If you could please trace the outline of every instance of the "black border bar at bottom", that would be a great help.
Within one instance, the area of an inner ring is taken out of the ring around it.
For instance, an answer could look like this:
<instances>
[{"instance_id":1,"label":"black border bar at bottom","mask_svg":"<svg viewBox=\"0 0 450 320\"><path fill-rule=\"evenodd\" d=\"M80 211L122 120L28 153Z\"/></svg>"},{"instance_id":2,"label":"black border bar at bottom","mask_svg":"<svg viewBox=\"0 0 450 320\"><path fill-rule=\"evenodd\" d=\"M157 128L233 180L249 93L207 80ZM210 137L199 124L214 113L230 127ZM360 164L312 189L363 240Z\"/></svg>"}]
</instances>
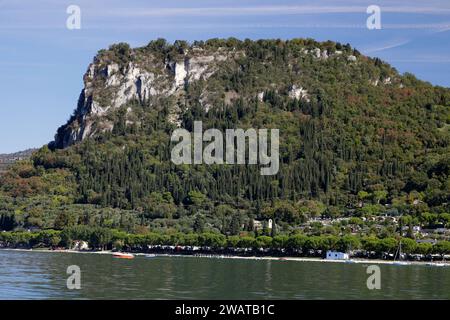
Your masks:
<instances>
[{"instance_id":1,"label":"black border bar at bottom","mask_svg":"<svg viewBox=\"0 0 450 320\"><path fill-rule=\"evenodd\" d=\"M270 301L266 300L196 300L77 300L70 300L18 301L12 300L10 301L0 301L0 314L5 315L5 311L10 310L15 314L35 316L54 317L60 319L78 318L83 319L87 317L97 316L102 317L110 316L114 319L120 318L130 320L134 318L145 319L302 319L307 319L314 315L322 317L342 317L353 319L363 319L369 316L397 316L403 318L411 316L417 316L420 312L432 314L434 318L445 315L450 309L450 300L421 300L417 301L395 300L277 300Z\"/></svg>"}]
</instances>

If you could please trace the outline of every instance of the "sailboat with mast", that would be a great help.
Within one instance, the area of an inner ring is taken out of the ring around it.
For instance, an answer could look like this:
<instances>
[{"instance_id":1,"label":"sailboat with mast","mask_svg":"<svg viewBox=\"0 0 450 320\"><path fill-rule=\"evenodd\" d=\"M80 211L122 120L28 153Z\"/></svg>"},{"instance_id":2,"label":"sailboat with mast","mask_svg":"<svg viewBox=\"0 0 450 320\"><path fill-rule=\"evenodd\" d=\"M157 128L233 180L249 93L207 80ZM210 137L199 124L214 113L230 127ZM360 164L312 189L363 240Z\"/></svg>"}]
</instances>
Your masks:
<instances>
[{"instance_id":1,"label":"sailboat with mast","mask_svg":"<svg viewBox=\"0 0 450 320\"><path fill-rule=\"evenodd\" d=\"M394 257L394 261L393 264L396 265L410 265L411 263L407 261L402 261L403 255L401 249L401 239L399 242L399 245L397 249L396 253ZM398 258L400 260L397 260L397 256Z\"/></svg>"}]
</instances>

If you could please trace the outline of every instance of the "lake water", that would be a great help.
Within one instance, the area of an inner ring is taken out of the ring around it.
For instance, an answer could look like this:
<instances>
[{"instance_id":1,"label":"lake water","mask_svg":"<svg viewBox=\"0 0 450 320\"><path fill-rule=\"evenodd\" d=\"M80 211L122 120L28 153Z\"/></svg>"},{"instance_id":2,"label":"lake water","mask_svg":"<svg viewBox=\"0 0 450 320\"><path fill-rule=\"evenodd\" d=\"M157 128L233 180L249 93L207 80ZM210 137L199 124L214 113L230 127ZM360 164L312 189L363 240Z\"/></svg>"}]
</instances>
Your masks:
<instances>
[{"instance_id":1,"label":"lake water","mask_svg":"<svg viewBox=\"0 0 450 320\"><path fill-rule=\"evenodd\" d=\"M369 290L366 285L367 276L366 269L369 264L354 264L284 261L229 259L217 259L194 257L159 257L153 258L137 257L133 260L115 259L111 255L39 252L29 252L0 250L0 299L419 299L450 299L450 268L446 267L381 265L381 290ZM68 265L78 265L81 270L81 290L68 290L66 284Z\"/></svg>"}]
</instances>

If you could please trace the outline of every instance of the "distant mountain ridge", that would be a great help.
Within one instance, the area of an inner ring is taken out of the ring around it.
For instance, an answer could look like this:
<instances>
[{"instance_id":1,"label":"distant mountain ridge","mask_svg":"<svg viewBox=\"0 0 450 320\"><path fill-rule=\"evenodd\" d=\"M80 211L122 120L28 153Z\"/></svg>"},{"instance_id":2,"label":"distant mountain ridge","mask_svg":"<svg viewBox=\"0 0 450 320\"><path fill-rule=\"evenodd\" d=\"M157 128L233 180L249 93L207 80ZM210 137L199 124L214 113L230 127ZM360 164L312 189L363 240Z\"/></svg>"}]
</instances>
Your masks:
<instances>
[{"instance_id":1,"label":"distant mountain ridge","mask_svg":"<svg viewBox=\"0 0 450 320\"><path fill-rule=\"evenodd\" d=\"M17 161L28 159L30 158L33 152L34 152L39 149L34 148L30 148L25 150L7 154L0 154L0 173L6 170L8 166L12 164Z\"/></svg>"}]
</instances>

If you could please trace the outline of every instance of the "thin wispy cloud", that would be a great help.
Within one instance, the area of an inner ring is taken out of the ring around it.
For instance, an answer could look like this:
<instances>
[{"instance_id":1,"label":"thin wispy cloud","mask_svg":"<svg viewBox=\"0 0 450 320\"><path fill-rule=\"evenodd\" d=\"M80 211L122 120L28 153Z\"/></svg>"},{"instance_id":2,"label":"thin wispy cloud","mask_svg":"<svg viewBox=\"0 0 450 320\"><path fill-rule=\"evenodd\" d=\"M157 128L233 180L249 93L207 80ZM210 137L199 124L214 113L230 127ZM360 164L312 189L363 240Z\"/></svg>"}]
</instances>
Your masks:
<instances>
[{"instance_id":1,"label":"thin wispy cloud","mask_svg":"<svg viewBox=\"0 0 450 320\"><path fill-rule=\"evenodd\" d=\"M154 2L151 6L130 2L130 6L125 8L121 2L108 2L102 1L96 2L78 1L82 11L84 27L89 29L108 28L114 29L123 28L133 30L137 27L122 26L120 22L132 18L136 19L135 25L143 29L157 29L156 24L162 25L161 21L151 21L158 18L183 18L176 23L176 27L183 26L191 28L203 28L208 26L202 21L197 19L196 24L189 24L189 18L207 17L216 17L233 18L232 28L238 26L245 28L268 28L272 27L285 28L291 27L298 28L336 28L347 29L364 28L367 6L354 4L359 2L347 1L342 5L332 5L328 4L316 5L271 5L261 6L256 3L252 6L239 6L239 4L226 6L185 7L170 7L166 6L156 7L161 4ZM0 11L0 30L41 29L64 29L67 15L59 1L47 0L48 6L38 6L33 2L27 2L19 3L8 1L8 5ZM392 1L395 5L383 5L390 2L381 2L380 5L382 13L400 14L427 14L446 15L450 16L450 3L445 7L427 6L419 5L411 1L406 5L399 5ZM318 16L319 20L315 23L288 24L280 22L250 24L243 19L254 16L283 17L294 16L296 15L309 15ZM397 23L383 24L383 29L440 29L444 30L450 28L450 22L444 23ZM345 19L342 19L342 23L330 23L327 19L328 14L337 17L344 14L360 14L362 23L358 24L345 23ZM15 16L20 19L9 20L9 16Z\"/></svg>"},{"instance_id":2,"label":"thin wispy cloud","mask_svg":"<svg viewBox=\"0 0 450 320\"><path fill-rule=\"evenodd\" d=\"M403 23L393 24L383 24L382 27L384 29L437 29L434 31L445 31L450 29L450 22L446 22L444 23L417 23L407 24Z\"/></svg>"},{"instance_id":3,"label":"thin wispy cloud","mask_svg":"<svg viewBox=\"0 0 450 320\"><path fill-rule=\"evenodd\" d=\"M367 6L295 6L282 5L278 6L264 6L242 7L237 6L229 7L196 7L174 8L168 8L162 7L149 9L141 8L135 8L131 9L123 8L117 8L102 10L104 15L113 16L157 17L198 16L207 16L252 15L281 15L318 14L361 13L366 14ZM450 14L450 8L443 8L416 6L382 6L381 9L383 13L406 13L437 14L441 15L446 14Z\"/></svg>"},{"instance_id":4,"label":"thin wispy cloud","mask_svg":"<svg viewBox=\"0 0 450 320\"><path fill-rule=\"evenodd\" d=\"M450 63L450 57L444 57L440 58L423 58L403 59L391 59L390 62L395 63L399 62L406 63Z\"/></svg>"},{"instance_id":5,"label":"thin wispy cloud","mask_svg":"<svg viewBox=\"0 0 450 320\"><path fill-rule=\"evenodd\" d=\"M358 13L365 12L366 7L358 6L265 6L243 7L236 6L238 7L216 7L174 8L156 8L149 10L140 8L128 9L111 9L104 12L108 15L127 16L167 17L172 16L216 16L239 15L264 15L291 14L314 14L337 13Z\"/></svg>"},{"instance_id":6,"label":"thin wispy cloud","mask_svg":"<svg viewBox=\"0 0 450 320\"><path fill-rule=\"evenodd\" d=\"M146 25L141 23L135 24L128 24L124 25L112 23L104 24L92 24L86 25L85 29L103 29L106 27L111 29L128 30L140 30L179 29L181 25L183 28L196 29L212 28L216 29L225 28L279 28L320 29L366 29L367 27L365 23L356 24L340 23L286 23L251 23L237 21L233 23L202 23L198 22L194 23L188 22L181 22L176 25L172 23L150 23ZM428 24L424 23L425 24L384 24L382 29L413 29L433 30L436 32L441 32L450 30L450 23L440 24L436 24L432 23Z\"/></svg>"},{"instance_id":7,"label":"thin wispy cloud","mask_svg":"<svg viewBox=\"0 0 450 320\"><path fill-rule=\"evenodd\" d=\"M375 52L379 52L382 51L399 47L407 44L411 42L413 40L411 39L407 39L405 40L401 40L377 47L376 47L363 50L361 51L366 54L371 54Z\"/></svg>"},{"instance_id":8,"label":"thin wispy cloud","mask_svg":"<svg viewBox=\"0 0 450 320\"><path fill-rule=\"evenodd\" d=\"M445 32L450 30L450 23L447 24L447 25L437 28L438 29L433 32L435 33L440 33Z\"/></svg>"}]
</instances>

